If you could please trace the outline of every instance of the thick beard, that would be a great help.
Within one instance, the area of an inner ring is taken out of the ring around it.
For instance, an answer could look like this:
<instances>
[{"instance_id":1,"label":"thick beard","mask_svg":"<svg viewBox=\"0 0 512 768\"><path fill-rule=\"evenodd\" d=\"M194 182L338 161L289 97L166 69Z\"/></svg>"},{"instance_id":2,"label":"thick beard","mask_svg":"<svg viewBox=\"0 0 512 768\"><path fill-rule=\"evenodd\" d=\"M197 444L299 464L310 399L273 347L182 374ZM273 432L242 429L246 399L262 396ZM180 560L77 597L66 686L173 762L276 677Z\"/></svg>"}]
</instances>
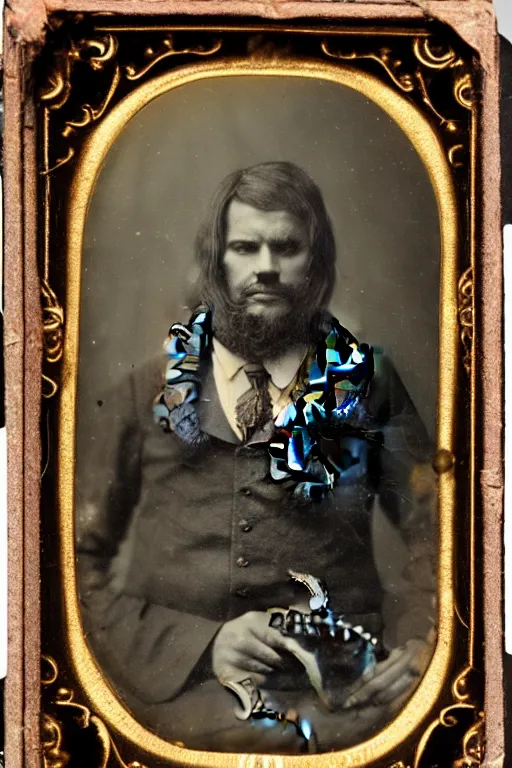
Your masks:
<instances>
[{"instance_id":1,"label":"thick beard","mask_svg":"<svg viewBox=\"0 0 512 768\"><path fill-rule=\"evenodd\" d=\"M245 302L243 304L227 306L214 312L214 334L225 347L249 362L259 362L278 358L288 350L300 346L308 345L317 338L318 330L317 314L305 314L292 308L278 317L271 319L262 315L254 315L248 312ZM298 302L295 307L301 306Z\"/></svg>"}]
</instances>

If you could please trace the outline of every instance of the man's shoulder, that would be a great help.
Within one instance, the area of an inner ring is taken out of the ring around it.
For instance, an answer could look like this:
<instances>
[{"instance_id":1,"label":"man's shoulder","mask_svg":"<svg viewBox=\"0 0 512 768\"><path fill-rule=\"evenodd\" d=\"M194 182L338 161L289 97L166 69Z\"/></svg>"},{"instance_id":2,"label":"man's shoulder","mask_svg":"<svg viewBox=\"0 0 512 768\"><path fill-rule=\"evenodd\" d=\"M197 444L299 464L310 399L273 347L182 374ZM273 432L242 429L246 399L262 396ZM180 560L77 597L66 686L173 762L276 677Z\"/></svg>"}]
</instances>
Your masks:
<instances>
[{"instance_id":1,"label":"man's shoulder","mask_svg":"<svg viewBox=\"0 0 512 768\"><path fill-rule=\"evenodd\" d=\"M374 371L368 394L368 402L371 413L379 419L386 421L392 413L402 409L409 398L407 392L391 359L381 347L373 347Z\"/></svg>"}]
</instances>

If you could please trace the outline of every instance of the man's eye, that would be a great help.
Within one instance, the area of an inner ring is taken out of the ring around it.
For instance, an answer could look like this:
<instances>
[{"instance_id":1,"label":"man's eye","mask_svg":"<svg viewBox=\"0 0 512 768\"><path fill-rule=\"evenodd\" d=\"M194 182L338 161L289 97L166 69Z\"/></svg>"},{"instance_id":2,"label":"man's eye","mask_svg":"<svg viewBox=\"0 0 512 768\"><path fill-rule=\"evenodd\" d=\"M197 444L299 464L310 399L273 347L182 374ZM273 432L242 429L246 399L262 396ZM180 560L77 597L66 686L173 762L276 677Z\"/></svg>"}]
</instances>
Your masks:
<instances>
[{"instance_id":1,"label":"man's eye","mask_svg":"<svg viewBox=\"0 0 512 768\"><path fill-rule=\"evenodd\" d=\"M285 257L289 256L291 257L296 255L299 251L301 246L299 242L293 240L287 241L277 245L276 250L277 254Z\"/></svg>"},{"instance_id":2,"label":"man's eye","mask_svg":"<svg viewBox=\"0 0 512 768\"><path fill-rule=\"evenodd\" d=\"M245 242L238 242L231 245L232 250L241 255L248 255L256 253L258 251L259 247L257 243Z\"/></svg>"}]
</instances>

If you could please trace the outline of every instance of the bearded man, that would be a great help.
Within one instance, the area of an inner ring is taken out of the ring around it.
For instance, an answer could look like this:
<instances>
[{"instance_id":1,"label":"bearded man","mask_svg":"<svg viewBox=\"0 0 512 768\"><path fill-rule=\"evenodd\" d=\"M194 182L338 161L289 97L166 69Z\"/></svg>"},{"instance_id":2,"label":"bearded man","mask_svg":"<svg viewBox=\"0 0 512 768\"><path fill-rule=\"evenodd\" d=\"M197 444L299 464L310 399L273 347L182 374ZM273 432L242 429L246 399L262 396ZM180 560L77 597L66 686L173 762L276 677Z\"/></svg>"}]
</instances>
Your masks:
<instances>
[{"instance_id":1,"label":"bearded man","mask_svg":"<svg viewBox=\"0 0 512 768\"><path fill-rule=\"evenodd\" d=\"M160 735L191 748L244 752L302 753L344 748L367 738L397 714L428 664L435 622L433 487L427 470L431 447L423 426L394 369L384 357L358 341L326 311L335 282L336 253L332 228L320 191L308 175L292 163L272 162L235 172L222 182L197 239L200 304L187 324L175 324L166 343L166 356L135 372L122 388L102 402L102 433L93 452L95 491L87 498L89 524L78 545L81 601L88 640L103 671L137 719ZM373 558L372 513L376 497L409 546L409 572L399 597L384 590Z\"/></svg>"}]
</instances>

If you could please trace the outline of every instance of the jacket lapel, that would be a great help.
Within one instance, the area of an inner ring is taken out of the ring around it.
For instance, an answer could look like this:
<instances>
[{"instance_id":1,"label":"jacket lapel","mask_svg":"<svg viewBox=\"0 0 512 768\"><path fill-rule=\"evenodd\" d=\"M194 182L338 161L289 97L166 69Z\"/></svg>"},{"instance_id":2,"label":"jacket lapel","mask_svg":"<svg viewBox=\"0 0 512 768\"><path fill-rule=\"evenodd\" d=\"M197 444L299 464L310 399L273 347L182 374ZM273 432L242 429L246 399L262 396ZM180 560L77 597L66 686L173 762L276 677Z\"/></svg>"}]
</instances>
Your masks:
<instances>
[{"instance_id":1,"label":"jacket lapel","mask_svg":"<svg viewBox=\"0 0 512 768\"><path fill-rule=\"evenodd\" d=\"M232 429L226 417L222 408L215 384L213 374L213 368L210 357L200 368L201 383L200 396L196 408L202 432L228 443L237 444L242 444L238 437Z\"/></svg>"}]
</instances>

